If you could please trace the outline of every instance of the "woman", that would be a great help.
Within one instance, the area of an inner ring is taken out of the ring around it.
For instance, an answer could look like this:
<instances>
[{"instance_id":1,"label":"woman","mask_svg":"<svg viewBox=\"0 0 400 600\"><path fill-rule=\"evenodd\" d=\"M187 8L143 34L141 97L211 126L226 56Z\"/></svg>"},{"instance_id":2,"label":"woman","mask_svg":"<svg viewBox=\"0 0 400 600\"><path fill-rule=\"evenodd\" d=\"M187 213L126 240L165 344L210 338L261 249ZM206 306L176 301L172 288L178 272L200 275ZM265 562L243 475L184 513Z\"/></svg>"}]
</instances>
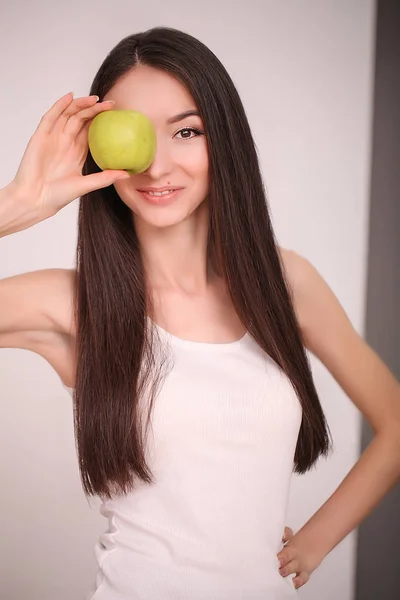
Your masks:
<instances>
[{"instance_id":1,"label":"woman","mask_svg":"<svg viewBox=\"0 0 400 600\"><path fill-rule=\"evenodd\" d=\"M76 270L51 269L7 278L0 282L0 346L32 349L47 359L73 394L77 449L84 492L102 497L101 513L109 519L109 528L95 547L99 568L92 600L146 599L281 600L295 596L324 558L372 509L396 482L400 471L400 417L399 384L378 357L355 332L336 298L311 264L296 253L279 247L274 237L254 142L240 98L227 72L213 53L194 37L174 29L157 28L125 38L107 56L96 75L88 98L73 99L68 93L45 114L30 141L14 180L0 192L0 235L17 232L51 216L80 196ZM332 497L281 549L291 472L304 473L330 451L330 436L307 359L307 348L321 360L368 419L376 433L375 439ZM130 176L120 171L100 172L87 148L88 125L97 113L111 109L135 109L149 116L157 132L157 154L147 171Z\"/></svg>"}]
</instances>

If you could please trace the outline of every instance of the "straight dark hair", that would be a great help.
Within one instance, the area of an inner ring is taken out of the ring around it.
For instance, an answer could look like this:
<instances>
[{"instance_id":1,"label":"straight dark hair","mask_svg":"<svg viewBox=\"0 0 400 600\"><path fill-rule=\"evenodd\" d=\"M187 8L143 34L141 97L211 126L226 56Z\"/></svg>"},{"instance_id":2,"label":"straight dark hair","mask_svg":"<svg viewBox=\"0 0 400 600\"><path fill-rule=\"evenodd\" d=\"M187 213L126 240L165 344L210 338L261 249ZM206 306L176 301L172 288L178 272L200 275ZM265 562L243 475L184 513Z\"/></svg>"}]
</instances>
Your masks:
<instances>
[{"instance_id":1,"label":"straight dark hair","mask_svg":"<svg viewBox=\"0 0 400 600\"><path fill-rule=\"evenodd\" d=\"M260 171L256 148L242 103L232 80L224 67L211 50L191 35L172 28L156 27L147 31L128 36L115 46L105 59L95 77L90 90L102 99L120 78L140 64L166 71L185 86L195 101L204 125L209 157L209 233L207 259L219 275L225 279L236 313L246 329L264 351L271 357L290 379L302 408L302 419L294 457L294 471L303 474L314 465L320 455L328 455L330 448L330 434L315 387L300 328L295 315L290 291L270 219L267 196ZM85 494L108 498L132 490L137 479L150 484L155 480L146 461L146 439L151 410L166 362L162 355L157 355L155 341L147 318L153 316L152 300L146 286L146 275L131 212L118 195L114 185L82 196L79 207L76 265L75 314L77 328L76 351L76 382L74 398L74 423L80 473ZM83 170L83 175L100 171L89 152ZM141 398L148 393L150 400L146 426L143 428Z\"/></svg>"}]
</instances>

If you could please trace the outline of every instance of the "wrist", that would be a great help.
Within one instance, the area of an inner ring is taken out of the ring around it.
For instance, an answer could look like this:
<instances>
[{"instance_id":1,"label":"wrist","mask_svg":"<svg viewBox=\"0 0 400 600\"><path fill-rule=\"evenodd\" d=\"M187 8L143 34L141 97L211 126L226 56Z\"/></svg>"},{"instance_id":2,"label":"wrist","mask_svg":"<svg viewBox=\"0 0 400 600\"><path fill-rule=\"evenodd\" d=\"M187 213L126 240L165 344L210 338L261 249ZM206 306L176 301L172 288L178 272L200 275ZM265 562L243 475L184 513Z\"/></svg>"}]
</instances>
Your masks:
<instances>
[{"instance_id":1,"label":"wrist","mask_svg":"<svg viewBox=\"0 0 400 600\"><path fill-rule=\"evenodd\" d=\"M40 215L37 207L14 179L13 181L0 190L0 237L4 237L11 234L21 231L30 227L43 220L43 216Z\"/></svg>"}]
</instances>

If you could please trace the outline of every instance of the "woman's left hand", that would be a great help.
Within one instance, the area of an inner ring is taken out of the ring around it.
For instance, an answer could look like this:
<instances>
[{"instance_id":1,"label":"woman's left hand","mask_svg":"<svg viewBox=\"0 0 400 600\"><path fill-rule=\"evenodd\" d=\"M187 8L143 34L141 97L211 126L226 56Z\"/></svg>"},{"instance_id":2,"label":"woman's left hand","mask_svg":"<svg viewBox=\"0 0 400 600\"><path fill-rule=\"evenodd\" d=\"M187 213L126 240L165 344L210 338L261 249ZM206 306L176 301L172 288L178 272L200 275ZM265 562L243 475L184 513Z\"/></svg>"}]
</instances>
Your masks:
<instances>
[{"instance_id":1,"label":"woman's left hand","mask_svg":"<svg viewBox=\"0 0 400 600\"><path fill-rule=\"evenodd\" d=\"M286 527L282 540L285 544L283 549L277 555L281 565L279 572L284 578L291 574L296 574L292 581L296 590L308 582L311 574L319 565L323 561L312 550L312 545L299 533L294 536L292 528Z\"/></svg>"}]
</instances>

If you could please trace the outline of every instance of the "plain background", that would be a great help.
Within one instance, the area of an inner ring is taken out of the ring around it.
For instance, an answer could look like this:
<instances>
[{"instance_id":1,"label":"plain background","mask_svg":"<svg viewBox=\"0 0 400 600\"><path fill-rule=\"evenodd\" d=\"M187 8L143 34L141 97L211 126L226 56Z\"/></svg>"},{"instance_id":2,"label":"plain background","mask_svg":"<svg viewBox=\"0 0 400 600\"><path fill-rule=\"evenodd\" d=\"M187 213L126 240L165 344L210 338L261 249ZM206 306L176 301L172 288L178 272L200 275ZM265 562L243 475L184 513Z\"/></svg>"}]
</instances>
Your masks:
<instances>
[{"instance_id":1,"label":"plain background","mask_svg":"<svg viewBox=\"0 0 400 600\"><path fill-rule=\"evenodd\" d=\"M43 1L2 1L0 22L1 112L1 188L12 180L27 143L41 117L59 97L72 90L78 95L87 95L93 77L107 53L125 36L158 25L172 26L192 34L211 48L224 64L239 90L254 134L279 244L305 255L327 280L359 333L364 333L371 141L375 6L374 0L247 1L234 4L227 0L209 2L102 0L59 4ZM0 473L2 492L0 499L0 596L12 600L82 600L95 576L94 542L108 524L98 512L98 500L86 501L80 485L73 434L71 401L54 370L40 357L24 350L2 349L0 365ZM306 476L293 476L287 524L296 531L334 491L359 457L361 416L323 365L311 357L316 386L335 441L335 453ZM0 277L51 267L74 267L78 199L53 218L0 241ZM355 576L355 533L351 534L327 556L298 595L308 600L352 600Z\"/></svg>"}]
</instances>

